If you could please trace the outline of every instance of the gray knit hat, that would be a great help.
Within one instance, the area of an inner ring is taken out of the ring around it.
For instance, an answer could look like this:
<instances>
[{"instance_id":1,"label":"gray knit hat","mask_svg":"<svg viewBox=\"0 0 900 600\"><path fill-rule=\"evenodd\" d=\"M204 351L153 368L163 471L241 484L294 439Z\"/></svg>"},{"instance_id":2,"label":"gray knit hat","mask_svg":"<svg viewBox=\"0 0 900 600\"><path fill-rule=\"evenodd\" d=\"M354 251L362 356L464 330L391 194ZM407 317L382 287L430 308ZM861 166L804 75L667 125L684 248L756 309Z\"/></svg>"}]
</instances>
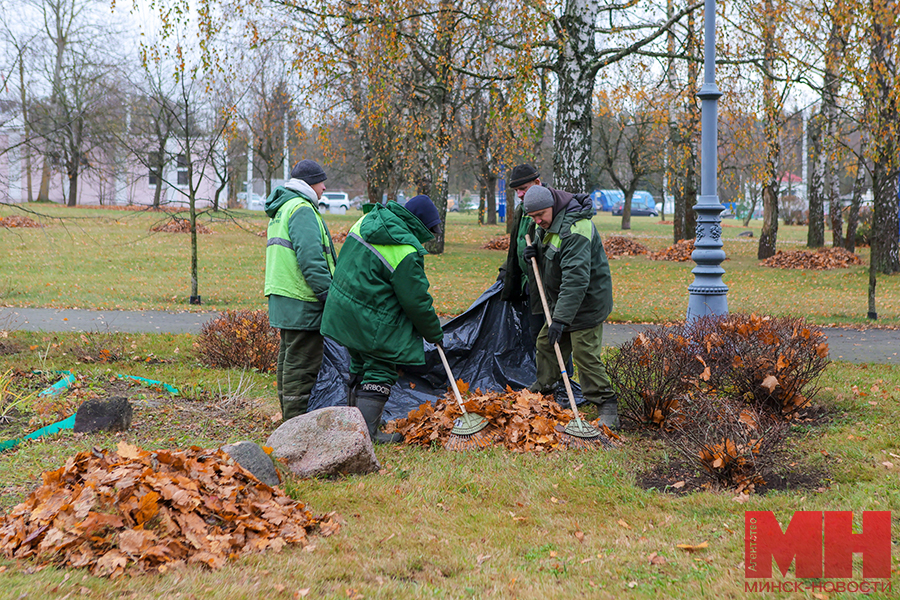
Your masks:
<instances>
[{"instance_id":1,"label":"gray knit hat","mask_svg":"<svg viewBox=\"0 0 900 600\"><path fill-rule=\"evenodd\" d=\"M305 159L298 162L291 171L291 178L302 180L308 184L312 185L326 180L327 178L325 171L318 163L310 159Z\"/></svg>"},{"instance_id":2,"label":"gray knit hat","mask_svg":"<svg viewBox=\"0 0 900 600\"><path fill-rule=\"evenodd\" d=\"M527 214L543 210L554 206L554 201L553 196L548 188L536 185L528 189L525 194L523 200L523 211Z\"/></svg>"}]
</instances>

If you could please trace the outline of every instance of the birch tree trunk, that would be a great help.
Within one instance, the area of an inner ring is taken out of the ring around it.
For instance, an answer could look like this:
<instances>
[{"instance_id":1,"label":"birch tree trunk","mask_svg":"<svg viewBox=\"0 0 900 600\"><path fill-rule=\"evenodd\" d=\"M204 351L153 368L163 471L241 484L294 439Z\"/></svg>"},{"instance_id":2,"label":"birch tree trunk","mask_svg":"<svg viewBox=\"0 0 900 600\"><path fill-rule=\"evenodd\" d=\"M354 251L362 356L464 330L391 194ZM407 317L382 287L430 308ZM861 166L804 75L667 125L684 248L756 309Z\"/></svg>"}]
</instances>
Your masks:
<instances>
[{"instance_id":1,"label":"birch tree trunk","mask_svg":"<svg viewBox=\"0 0 900 600\"><path fill-rule=\"evenodd\" d=\"M777 195L779 187L777 176L777 163L780 152L778 136L779 116L778 101L772 76L775 59L776 43L775 9L772 0L764 0L764 25L762 34L764 49L762 81L765 125L766 155L764 170L762 195L764 216L758 249L758 259L763 260L776 254L778 223L778 200Z\"/></svg>"}]
</instances>

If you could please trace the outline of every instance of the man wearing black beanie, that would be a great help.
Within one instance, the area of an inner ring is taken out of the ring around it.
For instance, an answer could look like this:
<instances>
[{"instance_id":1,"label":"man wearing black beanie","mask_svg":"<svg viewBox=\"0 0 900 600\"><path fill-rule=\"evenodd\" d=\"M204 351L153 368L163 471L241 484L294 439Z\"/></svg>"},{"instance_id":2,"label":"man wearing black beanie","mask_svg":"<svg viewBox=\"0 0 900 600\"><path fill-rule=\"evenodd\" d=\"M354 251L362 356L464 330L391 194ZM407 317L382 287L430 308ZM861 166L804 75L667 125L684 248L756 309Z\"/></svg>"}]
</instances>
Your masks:
<instances>
[{"instance_id":1,"label":"man wearing black beanie","mask_svg":"<svg viewBox=\"0 0 900 600\"><path fill-rule=\"evenodd\" d=\"M444 338L441 324L435 312L424 267L425 243L433 239L433 233L440 232L441 222L439 213L429 197L422 194L409 200L405 207L393 201L376 205L352 227L341 250L322 321L321 333L346 347L350 356L348 404L359 409L366 423L372 443L393 443L402 441L402 435L379 432L384 407L398 378L398 365L425 365L423 339L437 344Z\"/></svg>"},{"instance_id":2,"label":"man wearing black beanie","mask_svg":"<svg viewBox=\"0 0 900 600\"><path fill-rule=\"evenodd\" d=\"M280 329L280 344L276 373L278 396L284 420L306 413L311 391L316 381L323 357L324 339L320 331L323 310L332 280L336 259L331 236L318 210L318 201L326 189L324 169L315 161L306 159L300 161L292 168L290 180L273 190L266 202L265 211L270 218L266 251L265 293L267 297L270 326Z\"/></svg>"}]
</instances>

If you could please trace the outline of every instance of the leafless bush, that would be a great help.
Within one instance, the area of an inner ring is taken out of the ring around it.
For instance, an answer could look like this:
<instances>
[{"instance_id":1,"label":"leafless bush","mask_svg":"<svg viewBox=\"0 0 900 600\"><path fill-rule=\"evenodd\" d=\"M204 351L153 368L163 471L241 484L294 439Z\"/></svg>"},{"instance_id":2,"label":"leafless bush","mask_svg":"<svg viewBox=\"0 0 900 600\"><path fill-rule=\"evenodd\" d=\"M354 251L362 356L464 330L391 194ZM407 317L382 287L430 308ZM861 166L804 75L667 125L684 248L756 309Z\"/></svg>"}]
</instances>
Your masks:
<instances>
[{"instance_id":1,"label":"leafless bush","mask_svg":"<svg viewBox=\"0 0 900 600\"><path fill-rule=\"evenodd\" d=\"M278 330L269 325L267 311L238 310L226 312L217 318L206 322L202 327L195 348L202 362L210 367L229 368L254 369L260 372L271 372L275 370L279 348L280 339Z\"/></svg>"},{"instance_id":2,"label":"leafless bush","mask_svg":"<svg viewBox=\"0 0 900 600\"><path fill-rule=\"evenodd\" d=\"M668 416L678 405L678 398L695 386L695 382L703 372L704 365L695 359L690 349L692 342L684 336L681 328L666 328L658 327L649 329L623 345L608 357L606 364L607 372L623 406L622 417L643 426L654 426L663 427Z\"/></svg>"},{"instance_id":3,"label":"leafless bush","mask_svg":"<svg viewBox=\"0 0 900 600\"><path fill-rule=\"evenodd\" d=\"M685 397L670 417L667 440L689 463L697 467L723 487L736 488L738 492L753 491L754 486L766 483L763 474L772 468L776 461L788 430L786 422L744 403L739 399L725 398L699 393Z\"/></svg>"},{"instance_id":4,"label":"leafless bush","mask_svg":"<svg viewBox=\"0 0 900 600\"><path fill-rule=\"evenodd\" d=\"M126 351L123 342L112 332L108 330L103 331L83 332L65 351L75 356L79 361L89 363L107 363L118 362L125 357Z\"/></svg>"},{"instance_id":5,"label":"leafless bush","mask_svg":"<svg viewBox=\"0 0 900 600\"><path fill-rule=\"evenodd\" d=\"M706 361L715 366L721 387L731 388L733 394L759 409L768 411L778 417L789 419L799 410L805 407L818 390L817 380L828 364L828 347L825 335L820 329L796 318L777 318L752 315L733 314L699 323L692 338L698 341Z\"/></svg>"}]
</instances>

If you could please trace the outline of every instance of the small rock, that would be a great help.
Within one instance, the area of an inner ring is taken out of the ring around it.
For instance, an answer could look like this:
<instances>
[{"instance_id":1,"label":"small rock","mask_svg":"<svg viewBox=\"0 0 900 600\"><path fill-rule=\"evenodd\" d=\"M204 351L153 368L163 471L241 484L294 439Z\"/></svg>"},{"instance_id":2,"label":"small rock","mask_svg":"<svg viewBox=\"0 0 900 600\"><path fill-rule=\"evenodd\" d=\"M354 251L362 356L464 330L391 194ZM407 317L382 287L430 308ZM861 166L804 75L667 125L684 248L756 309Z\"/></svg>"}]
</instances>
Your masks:
<instances>
[{"instance_id":1,"label":"small rock","mask_svg":"<svg viewBox=\"0 0 900 600\"><path fill-rule=\"evenodd\" d=\"M84 402L77 410L74 427L74 433L84 433L98 431L125 431L130 428L134 409L125 397L113 397L107 400L91 399Z\"/></svg>"},{"instance_id":2,"label":"small rock","mask_svg":"<svg viewBox=\"0 0 900 600\"><path fill-rule=\"evenodd\" d=\"M274 464L271 459L259 445L250 441L241 441L236 443L223 446L222 450L238 463L242 467L251 473L260 481L270 486L278 486L281 481Z\"/></svg>"},{"instance_id":3,"label":"small rock","mask_svg":"<svg viewBox=\"0 0 900 600\"><path fill-rule=\"evenodd\" d=\"M738 234L738 237L754 237L754 235L752 231L745 231Z\"/></svg>"},{"instance_id":4,"label":"small rock","mask_svg":"<svg viewBox=\"0 0 900 600\"><path fill-rule=\"evenodd\" d=\"M334 476L345 474L365 474L379 471L381 467L375 456L365 423L359 410L354 407L338 406L319 409L287 420L269 436L266 445L273 448L272 456L286 465L291 472L300 477Z\"/></svg>"}]
</instances>

